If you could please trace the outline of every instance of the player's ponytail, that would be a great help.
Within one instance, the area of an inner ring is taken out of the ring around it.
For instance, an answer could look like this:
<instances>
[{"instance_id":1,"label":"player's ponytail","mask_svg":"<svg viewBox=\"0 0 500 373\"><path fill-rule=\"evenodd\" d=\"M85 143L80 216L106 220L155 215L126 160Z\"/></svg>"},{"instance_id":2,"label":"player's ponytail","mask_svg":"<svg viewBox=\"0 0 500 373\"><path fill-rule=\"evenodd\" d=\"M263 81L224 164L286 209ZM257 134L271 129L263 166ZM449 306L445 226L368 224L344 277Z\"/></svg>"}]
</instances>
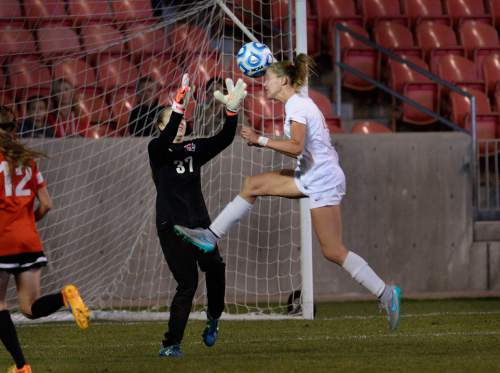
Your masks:
<instances>
[{"instance_id":1,"label":"player's ponytail","mask_svg":"<svg viewBox=\"0 0 500 373\"><path fill-rule=\"evenodd\" d=\"M272 64L269 69L279 76L287 76L290 80L290 85L296 90L298 90L306 84L310 73L313 69L315 64L312 58L305 54L302 53L296 56L295 61L283 61Z\"/></svg>"},{"instance_id":2,"label":"player's ponytail","mask_svg":"<svg viewBox=\"0 0 500 373\"><path fill-rule=\"evenodd\" d=\"M17 142L15 129L16 127L16 119L15 115L11 109L5 106L0 106L0 151L8 163L11 173L13 173L14 169L19 166L30 166L31 162L37 158L43 157L47 156L45 154L28 148L19 142Z\"/></svg>"}]
</instances>

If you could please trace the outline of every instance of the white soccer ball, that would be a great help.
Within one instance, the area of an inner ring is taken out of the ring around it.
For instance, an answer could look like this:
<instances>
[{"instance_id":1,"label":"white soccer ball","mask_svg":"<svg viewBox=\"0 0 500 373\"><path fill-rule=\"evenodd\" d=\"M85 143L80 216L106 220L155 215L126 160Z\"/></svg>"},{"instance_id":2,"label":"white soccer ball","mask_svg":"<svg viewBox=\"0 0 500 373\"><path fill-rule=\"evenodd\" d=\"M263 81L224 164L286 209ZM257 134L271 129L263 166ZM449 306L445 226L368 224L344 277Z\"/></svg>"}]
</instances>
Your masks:
<instances>
[{"instance_id":1,"label":"white soccer ball","mask_svg":"<svg viewBox=\"0 0 500 373\"><path fill-rule=\"evenodd\" d=\"M245 75L252 78L259 77L265 74L267 68L273 63L274 59L271 50L264 44L256 42L249 42L241 47L237 55L237 64L239 68L243 73Z\"/></svg>"}]
</instances>

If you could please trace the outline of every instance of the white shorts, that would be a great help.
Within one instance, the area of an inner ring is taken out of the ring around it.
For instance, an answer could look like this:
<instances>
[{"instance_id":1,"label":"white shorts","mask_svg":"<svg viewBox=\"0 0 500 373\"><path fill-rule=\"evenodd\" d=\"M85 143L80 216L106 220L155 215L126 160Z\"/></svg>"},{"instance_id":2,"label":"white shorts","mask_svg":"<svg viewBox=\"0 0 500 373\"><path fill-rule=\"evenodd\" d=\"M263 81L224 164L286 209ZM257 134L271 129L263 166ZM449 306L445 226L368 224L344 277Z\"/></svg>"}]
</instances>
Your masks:
<instances>
[{"instance_id":1,"label":"white shorts","mask_svg":"<svg viewBox=\"0 0 500 373\"><path fill-rule=\"evenodd\" d=\"M310 209L322 207L335 205L339 205L343 197L346 193L346 186L345 181L342 183L335 186L330 189L321 192L307 191L305 187L302 184L299 178L295 177L294 176L294 180L297 187L302 193L310 198Z\"/></svg>"}]
</instances>

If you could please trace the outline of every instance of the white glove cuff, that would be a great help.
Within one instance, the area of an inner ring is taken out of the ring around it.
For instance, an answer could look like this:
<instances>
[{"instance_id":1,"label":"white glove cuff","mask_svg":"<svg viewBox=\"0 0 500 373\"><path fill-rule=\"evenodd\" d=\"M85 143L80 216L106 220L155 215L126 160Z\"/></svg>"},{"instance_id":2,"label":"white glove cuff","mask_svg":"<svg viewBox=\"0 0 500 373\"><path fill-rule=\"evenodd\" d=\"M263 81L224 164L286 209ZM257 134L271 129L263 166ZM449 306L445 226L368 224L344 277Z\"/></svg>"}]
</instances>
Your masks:
<instances>
[{"instance_id":1,"label":"white glove cuff","mask_svg":"<svg viewBox=\"0 0 500 373\"><path fill-rule=\"evenodd\" d=\"M261 146L264 147L266 146L269 140L269 138L263 136L259 136L257 143Z\"/></svg>"},{"instance_id":2,"label":"white glove cuff","mask_svg":"<svg viewBox=\"0 0 500 373\"><path fill-rule=\"evenodd\" d=\"M184 114L185 110L184 105L178 104L178 103L174 101L172 105L172 110L180 114Z\"/></svg>"}]
</instances>

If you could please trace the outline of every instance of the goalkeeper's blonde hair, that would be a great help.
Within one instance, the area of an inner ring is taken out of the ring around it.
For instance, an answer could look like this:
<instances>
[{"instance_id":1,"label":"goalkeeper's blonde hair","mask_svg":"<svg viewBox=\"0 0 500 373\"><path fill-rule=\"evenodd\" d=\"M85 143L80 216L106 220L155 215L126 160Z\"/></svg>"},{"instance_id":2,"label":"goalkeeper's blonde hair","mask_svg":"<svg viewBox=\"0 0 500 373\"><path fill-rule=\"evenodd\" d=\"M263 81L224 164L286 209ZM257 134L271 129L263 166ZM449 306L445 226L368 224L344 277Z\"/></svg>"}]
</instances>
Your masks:
<instances>
[{"instance_id":1,"label":"goalkeeper's blonde hair","mask_svg":"<svg viewBox=\"0 0 500 373\"><path fill-rule=\"evenodd\" d=\"M268 68L279 77L286 76L290 79L290 84L295 90L299 90L303 86L307 84L307 81L310 74L314 69L315 64L313 59L305 54L301 53L302 54L297 55L294 61L286 60L279 62L274 63Z\"/></svg>"}]
</instances>

